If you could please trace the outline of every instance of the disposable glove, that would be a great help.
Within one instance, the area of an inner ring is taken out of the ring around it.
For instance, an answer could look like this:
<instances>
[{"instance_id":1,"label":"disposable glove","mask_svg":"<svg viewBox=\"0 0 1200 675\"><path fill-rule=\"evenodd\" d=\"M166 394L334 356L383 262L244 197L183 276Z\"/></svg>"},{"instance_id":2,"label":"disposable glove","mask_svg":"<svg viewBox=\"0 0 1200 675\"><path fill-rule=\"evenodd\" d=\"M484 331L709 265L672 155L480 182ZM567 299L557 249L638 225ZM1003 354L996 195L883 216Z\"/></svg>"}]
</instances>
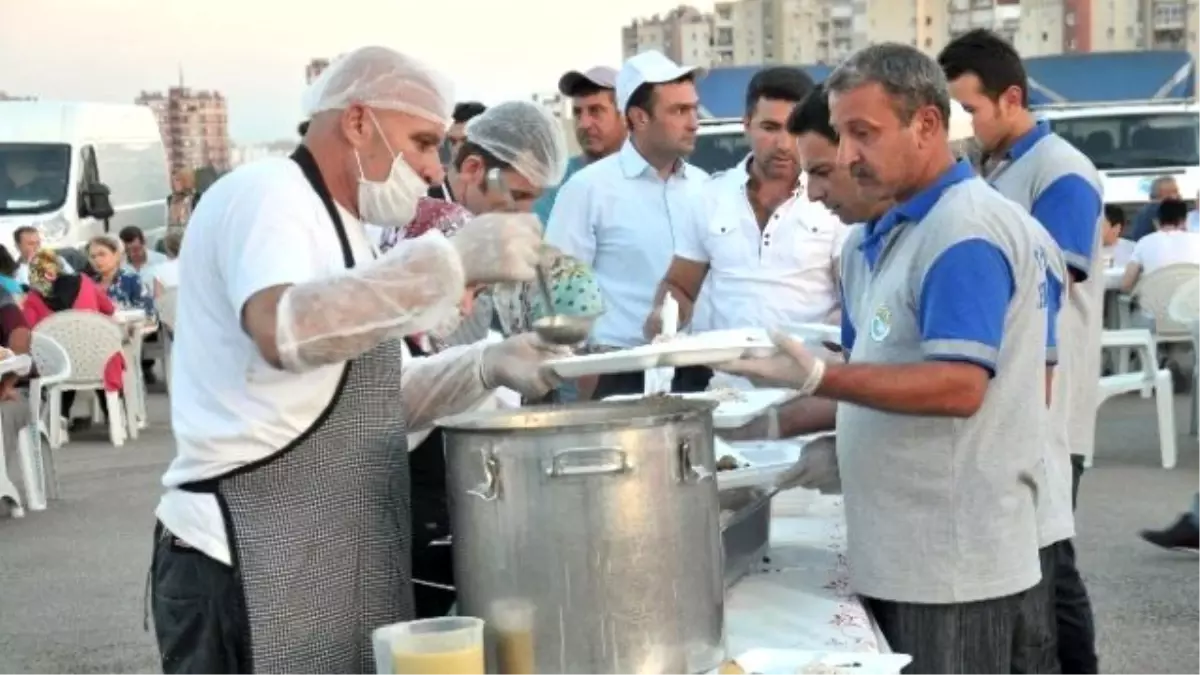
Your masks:
<instances>
[{"instance_id":1,"label":"disposable glove","mask_svg":"<svg viewBox=\"0 0 1200 675\"><path fill-rule=\"evenodd\" d=\"M486 347L481 359L481 380L486 388L508 387L527 398L541 398L560 383L560 378L544 365L545 361L570 355L570 348L544 342L534 333L523 333Z\"/></svg>"},{"instance_id":2,"label":"disposable glove","mask_svg":"<svg viewBox=\"0 0 1200 675\"><path fill-rule=\"evenodd\" d=\"M543 244L541 223L534 214L498 212L478 216L468 221L449 238L459 255L468 285L529 281L536 276L535 268L538 262Z\"/></svg>"},{"instance_id":3,"label":"disposable glove","mask_svg":"<svg viewBox=\"0 0 1200 675\"><path fill-rule=\"evenodd\" d=\"M776 483L783 491L797 487L819 490L823 494L841 494L840 474L837 461L835 436L831 434L812 440L804 446L797 462L779 476Z\"/></svg>"},{"instance_id":4,"label":"disposable glove","mask_svg":"<svg viewBox=\"0 0 1200 675\"><path fill-rule=\"evenodd\" d=\"M814 354L801 342L778 330L772 330L770 336L778 351L773 356L757 358L744 358L715 366L716 370L749 378L757 385L793 389L801 395L811 395L820 385L825 373L826 365L825 361Z\"/></svg>"}]
</instances>

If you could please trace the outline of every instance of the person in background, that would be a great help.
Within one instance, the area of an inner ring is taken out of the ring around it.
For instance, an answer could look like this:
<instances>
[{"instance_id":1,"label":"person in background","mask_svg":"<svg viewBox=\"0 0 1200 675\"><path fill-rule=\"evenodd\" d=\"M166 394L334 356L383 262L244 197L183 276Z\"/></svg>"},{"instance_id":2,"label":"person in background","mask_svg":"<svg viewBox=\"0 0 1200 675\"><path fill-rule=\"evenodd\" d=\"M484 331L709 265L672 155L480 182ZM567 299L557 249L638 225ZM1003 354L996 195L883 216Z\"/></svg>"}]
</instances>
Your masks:
<instances>
[{"instance_id":1,"label":"person in background","mask_svg":"<svg viewBox=\"0 0 1200 675\"><path fill-rule=\"evenodd\" d=\"M808 323L837 323L840 303L836 273L847 228L825 207L809 198L798 160L796 139L788 132L787 121L797 104L814 89L811 78L798 68L780 66L759 70L750 81L745 96L744 127L752 152L734 168L713 176L701 195L702 211L709 218L688 220L676 230L674 258L658 290L654 306L644 321L647 340L661 332L661 305L669 291L680 304L680 325L689 325L703 286L710 312L705 328L712 330L785 327Z\"/></svg>"},{"instance_id":2,"label":"person in background","mask_svg":"<svg viewBox=\"0 0 1200 675\"><path fill-rule=\"evenodd\" d=\"M465 127L470 120L485 112L487 108L483 103L473 101L459 103L455 106L452 116L452 122L448 130L444 144L444 162L449 163L457 156L458 150L465 138ZM428 187L427 197L444 201L454 201L455 197L449 185L444 182Z\"/></svg>"},{"instance_id":3,"label":"person in background","mask_svg":"<svg viewBox=\"0 0 1200 675\"><path fill-rule=\"evenodd\" d=\"M166 259L155 267L153 274L154 284L154 298L160 297L164 290L177 288L179 280L179 262L178 258L184 234L183 230L168 231L163 240L163 248Z\"/></svg>"},{"instance_id":4,"label":"person in background","mask_svg":"<svg viewBox=\"0 0 1200 675\"><path fill-rule=\"evenodd\" d=\"M68 310L94 312L110 316L115 312L114 304L106 293L86 275L67 271L61 265L61 260L53 251L44 250L37 253L31 263L29 290L22 308L26 324L33 330L44 320L55 313ZM123 388L125 363L123 355L119 352L108 359L104 371L105 390L120 392ZM76 392L69 391L62 394L62 414L66 417L70 429L76 430L90 426L90 415L71 420L70 415ZM101 406L106 408L106 399L102 394L99 398Z\"/></svg>"},{"instance_id":5,"label":"person in background","mask_svg":"<svg viewBox=\"0 0 1200 675\"><path fill-rule=\"evenodd\" d=\"M617 107L626 117L630 136L618 152L584 167L560 188L546 228L546 242L591 267L603 293L606 311L596 322L589 342L596 349L633 347L647 343L642 327L653 305L655 293L670 264L678 227L691 227L686 220L703 217L697 196L709 178L705 172L684 160L694 149L698 127L698 97L694 81L704 71L698 67L677 65L659 51L645 51L625 61L617 77L616 90ZM591 397L644 392L643 372L600 376ZM681 369L676 372L675 386L700 391L707 386L708 370Z\"/></svg>"},{"instance_id":6,"label":"person in background","mask_svg":"<svg viewBox=\"0 0 1200 675\"><path fill-rule=\"evenodd\" d=\"M19 303L21 298L25 292L23 285L16 278L20 265L5 246L0 245L0 289L9 293L11 297Z\"/></svg>"},{"instance_id":7,"label":"person in background","mask_svg":"<svg viewBox=\"0 0 1200 675\"><path fill-rule=\"evenodd\" d=\"M1169 265L1178 264L1200 264L1200 234L1186 230L1187 204L1180 199L1164 199L1158 207L1156 231L1137 241L1130 256L1121 285L1122 292L1131 293L1141 278Z\"/></svg>"},{"instance_id":8,"label":"person in background","mask_svg":"<svg viewBox=\"0 0 1200 675\"><path fill-rule=\"evenodd\" d=\"M1107 204L1104 208L1102 237L1103 247L1103 256L1109 267L1123 268L1127 265L1135 245L1133 241L1120 237L1127 224L1127 219L1123 210L1115 204Z\"/></svg>"},{"instance_id":9,"label":"person in background","mask_svg":"<svg viewBox=\"0 0 1200 675\"><path fill-rule=\"evenodd\" d=\"M1017 653L1017 624L1024 598L1040 579L1034 476L1042 465L1048 415L1043 397L1030 395L1031 384L1045 381L1049 311L1043 300L1046 272L1044 235L1030 216L975 175L968 161L955 161L948 137L950 98L945 75L932 59L906 44L882 43L860 50L838 66L825 82L830 94L831 122L839 137L839 157L860 184L897 201L879 220L851 229L842 255L842 345L849 353L848 363L829 361L783 333L774 334L780 353L764 359L744 359L719 367L726 371L838 401L836 458L844 499L851 590L863 596L891 648L914 658L907 670L923 673L1009 673Z\"/></svg>"},{"instance_id":10,"label":"person in background","mask_svg":"<svg viewBox=\"0 0 1200 675\"><path fill-rule=\"evenodd\" d=\"M1148 196L1150 201L1139 210L1131 223L1122 236L1135 242L1155 231L1155 218L1157 217L1159 204L1165 199L1180 199L1180 192L1175 178L1169 175L1163 175L1154 179L1151 183Z\"/></svg>"},{"instance_id":11,"label":"person in background","mask_svg":"<svg viewBox=\"0 0 1200 675\"><path fill-rule=\"evenodd\" d=\"M90 263L93 270L93 279L118 308L141 309L149 316L153 315L154 308L152 295L146 291L139 277L122 266L122 244L120 240L110 235L102 235L93 238L88 244L87 250Z\"/></svg>"},{"instance_id":12,"label":"person in background","mask_svg":"<svg viewBox=\"0 0 1200 675\"><path fill-rule=\"evenodd\" d=\"M144 287L148 289L154 289L154 274L157 266L166 261L167 257L165 253L161 253L147 248L143 231L137 226L127 226L120 231L118 237L124 247L124 257L123 266L127 271L131 271L139 277ZM181 231L181 228L174 228L170 231Z\"/></svg>"},{"instance_id":13,"label":"person in background","mask_svg":"<svg viewBox=\"0 0 1200 675\"><path fill-rule=\"evenodd\" d=\"M167 198L168 214L168 227L185 227L199 198L195 183L195 173L191 170L178 170L171 177L171 193Z\"/></svg>"},{"instance_id":14,"label":"person in background","mask_svg":"<svg viewBox=\"0 0 1200 675\"><path fill-rule=\"evenodd\" d=\"M569 71L560 78L558 88L561 95L571 98L575 131L582 153L572 158L568 163L563 182L567 180L583 166L617 152L626 139L627 131L624 118L617 108L615 97L616 70L606 66L597 66L584 71ZM533 209L543 223L547 225L557 194L557 187L549 189L535 204Z\"/></svg>"},{"instance_id":15,"label":"person in background","mask_svg":"<svg viewBox=\"0 0 1200 675\"><path fill-rule=\"evenodd\" d=\"M1103 203L1100 176L1090 159L1029 110L1029 81L1020 56L1006 39L989 30L972 30L950 42L937 58L950 82L951 95L971 114L975 135L989 159L984 177L1003 195L1024 207L1042 226L1066 264L1066 274L1047 276L1047 286L1057 298L1065 286L1067 299L1057 327L1060 341L1072 347L1057 352L1050 395L1052 434L1045 449L1045 486L1038 502L1040 558L1044 577L1022 616L1020 643L1028 648L1015 666L1022 672L1040 672L1049 667L1072 673L1098 673L1094 619L1090 599L1076 562L1074 508L1086 458L1094 452L1100 370L1105 265L1101 244Z\"/></svg>"},{"instance_id":16,"label":"person in background","mask_svg":"<svg viewBox=\"0 0 1200 675\"><path fill-rule=\"evenodd\" d=\"M1195 552L1200 548L1200 493L1195 493L1190 510L1180 515L1174 523L1166 528L1159 530L1142 530L1139 535L1146 541L1162 548Z\"/></svg>"},{"instance_id":17,"label":"person in background","mask_svg":"<svg viewBox=\"0 0 1200 675\"><path fill-rule=\"evenodd\" d=\"M3 454L6 464L5 470L8 476L16 479L24 475L20 469L18 447L19 435L30 422L30 406L26 397L17 386L22 375L15 372L4 374L0 379L0 433L6 450ZM17 299L0 287L0 352L4 352L1 356L29 354L31 345L31 332ZM21 485L26 495L29 487Z\"/></svg>"},{"instance_id":18,"label":"person in background","mask_svg":"<svg viewBox=\"0 0 1200 675\"><path fill-rule=\"evenodd\" d=\"M35 254L42 250L41 232L34 226L20 226L13 231L13 239L17 249L19 265L15 277L20 284L29 285L29 264ZM59 260L60 266L67 274L77 271L60 256Z\"/></svg>"}]
</instances>

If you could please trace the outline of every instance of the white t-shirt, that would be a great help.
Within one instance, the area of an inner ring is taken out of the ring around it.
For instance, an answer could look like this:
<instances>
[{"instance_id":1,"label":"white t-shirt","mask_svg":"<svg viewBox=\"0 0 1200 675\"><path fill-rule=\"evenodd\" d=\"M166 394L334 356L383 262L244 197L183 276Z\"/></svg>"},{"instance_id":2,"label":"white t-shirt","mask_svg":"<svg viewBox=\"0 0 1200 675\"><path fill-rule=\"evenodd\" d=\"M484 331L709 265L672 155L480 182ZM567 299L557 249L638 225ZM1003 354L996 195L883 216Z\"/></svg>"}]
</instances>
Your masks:
<instances>
[{"instance_id":1,"label":"white t-shirt","mask_svg":"<svg viewBox=\"0 0 1200 675\"><path fill-rule=\"evenodd\" d=\"M171 399L172 427L178 451L162 479L168 489L155 513L168 531L212 558L230 565L230 555L223 522L215 497L173 489L180 484L210 478L272 455L312 425L333 397L343 368L336 364L297 375L268 365L240 324L241 308L252 295L268 287L306 282L335 275L346 269L336 230L323 205L295 162L281 157L245 165L214 184L189 220L187 242L179 259L181 277L189 281L179 285ZM359 221L343 209L340 213L357 263L369 261L375 253Z\"/></svg>"},{"instance_id":2,"label":"white t-shirt","mask_svg":"<svg viewBox=\"0 0 1200 675\"><path fill-rule=\"evenodd\" d=\"M151 279L165 288L174 288L178 286L179 282L179 259L169 259L155 266L151 273Z\"/></svg>"},{"instance_id":3,"label":"white t-shirt","mask_svg":"<svg viewBox=\"0 0 1200 675\"><path fill-rule=\"evenodd\" d=\"M1141 277L1169 265L1183 263L1200 264L1200 233L1175 229L1154 231L1137 242L1130 257L1130 262L1138 264L1141 269Z\"/></svg>"}]
</instances>

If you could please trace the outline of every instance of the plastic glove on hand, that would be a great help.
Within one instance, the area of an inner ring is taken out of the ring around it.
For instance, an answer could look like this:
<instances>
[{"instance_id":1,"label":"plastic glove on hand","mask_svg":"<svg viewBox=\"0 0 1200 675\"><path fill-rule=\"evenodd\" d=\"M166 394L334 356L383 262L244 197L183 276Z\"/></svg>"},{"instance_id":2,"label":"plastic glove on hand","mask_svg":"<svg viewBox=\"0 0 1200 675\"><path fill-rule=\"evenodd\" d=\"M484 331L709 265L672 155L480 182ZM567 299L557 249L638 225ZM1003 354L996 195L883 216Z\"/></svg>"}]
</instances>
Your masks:
<instances>
[{"instance_id":1,"label":"plastic glove on hand","mask_svg":"<svg viewBox=\"0 0 1200 675\"><path fill-rule=\"evenodd\" d=\"M534 279L543 244L541 223L537 217L530 213L516 213L500 212L479 215L466 223L448 239L454 246L460 257L468 285L488 284L502 282L522 282Z\"/></svg>"},{"instance_id":2,"label":"plastic glove on hand","mask_svg":"<svg viewBox=\"0 0 1200 675\"><path fill-rule=\"evenodd\" d=\"M759 386L768 386L792 389L803 395L810 395L818 388L824 375L826 365L824 361L816 356L801 342L778 330L772 330L769 335L777 349L776 353L768 357L756 358L744 358L715 366L716 370L746 377Z\"/></svg>"},{"instance_id":3,"label":"plastic glove on hand","mask_svg":"<svg viewBox=\"0 0 1200 675\"><path fill-rule=\"evenodd\" d=\"M545 342L534 333L523 333L487 347L482 356L482 379L487 388L507 387L527 398L541 398L562 381L555 373L544 365L545 361L571 355L570 348Z\"/></svg>"},{"instance_id":4,"label":"plastic glove on hand","mask_svg":"<svg viewBox=\"0 0 1200 675\"><path fill-rule=\"evenodd\" d=\"M840 474L837 460L835 435L827 435L807 443L802 450L799 460L790 468L781 474L776 483L783 491L797 487L819 490L823 494L841 494Z\"/></svg>"}]
</instances>

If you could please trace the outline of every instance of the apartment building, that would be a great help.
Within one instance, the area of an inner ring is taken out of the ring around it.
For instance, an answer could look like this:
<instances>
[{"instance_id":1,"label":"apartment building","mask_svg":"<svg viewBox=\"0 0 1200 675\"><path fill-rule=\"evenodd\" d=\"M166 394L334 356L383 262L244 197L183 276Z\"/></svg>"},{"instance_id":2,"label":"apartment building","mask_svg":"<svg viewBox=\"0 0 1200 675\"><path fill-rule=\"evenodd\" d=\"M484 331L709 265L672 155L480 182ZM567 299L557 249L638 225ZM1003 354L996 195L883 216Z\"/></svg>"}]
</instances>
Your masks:
<instances>
[{"instance_id":1,"label":"apartment building","mask_svg":"<svg viewBox=\"0 0 1200 675\"><path fill-rule=\"evenodd\" d=\"M677 63L707 67L713 64L712 46L713 40L713 25L712 16L687 5L681 5L664 15L657 15L643 19L636 19L622 29L622 48L623 58L628 58L640 52L652 49L659 50Z\"/></svg>"},{"instance_id":2,"label":"apartment building","mask_svg":"<svg viewBox=\"0 0 1200 675\"><path fill-rule=\"evenodd\" d=\"M227 107L225 98L216 91L194 90L182 85L170 88L165 92L141 92L134 103L150 107L156 115L172 171L211 166L221 171L228 170L231 165Z\"/></svg>"},{"instance_id":3,"label":"apartment building","mask_svg":"<svg viewBox=\"0 0 1200 675\"><path fill-rule=\"evenodd\" d=\"M1019 31L1021 16L1021 0L949 0L948 11L948 20L949 38L953 39L972 30L985 29L998 33L1011 42L1015 42Z\"/></svg>"},{"instance_id":4,"label":"apartment building","mask_svg":"<svg viewBox=\"0 0 1200 675\"><path fill-rule=\"evenodd\" d=\"M1021 26L1015 44L1024 56L1035 56L1078 52L1185 49L1198 56L1197 25L1200 20L1200 0L1021 0Z\"/></svg>"},{"instance_id":5,"label":"apartment building","mask_svg":"<svg viewBox=\"0 0 1200 675\"><path fill-rule=\"evenodd\" d=\"M750 65L810 63L820 60L824 55L819 24L820 12L825 3L821 0L739 0L724 3L713 13L718 16L721 10L729 15L729 50L736 65ZM719 39L717 43L724 48L726 43ZM724 37L719 30L717 38Z\"/></svg>"}]
</instances>

